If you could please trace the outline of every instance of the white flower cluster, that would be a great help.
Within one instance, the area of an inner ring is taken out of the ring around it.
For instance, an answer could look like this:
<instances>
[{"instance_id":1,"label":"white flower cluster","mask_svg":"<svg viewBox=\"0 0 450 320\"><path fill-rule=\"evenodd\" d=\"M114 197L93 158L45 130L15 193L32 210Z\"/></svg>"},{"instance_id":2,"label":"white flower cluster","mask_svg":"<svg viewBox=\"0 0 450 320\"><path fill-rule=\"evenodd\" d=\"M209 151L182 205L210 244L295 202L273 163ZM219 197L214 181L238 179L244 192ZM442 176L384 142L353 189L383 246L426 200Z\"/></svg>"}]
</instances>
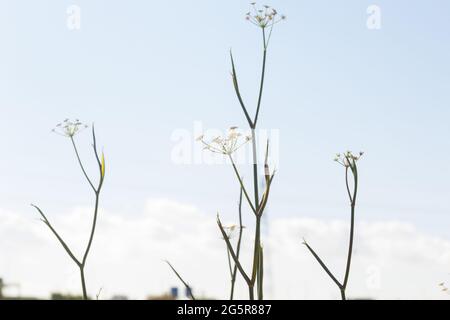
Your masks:
<instances>
[{"instance_id":1,"label":"white flower cluster","mask_svg":"<svg viewBox=\"0 0 450 320\"><path fill-rule=\"evenodd\" d=\"M336 154L336 156L334 160L345 167L350 167L352 164L352 162L355 162L359 160L364 153L365 152L359 152L358 155L354 155L351 151L346 151L342 156L340 153Z\"/></svg>"},{"instance_id":2,"label":"white flower cluster","mask_svg":"<svg viewBox=\"0 0 450 320\"><path fill-rule=\"evenodd\" d=\"M73 121L69 119L65 119L62 123L57 124L56 126L52 131L57 134L71 138L81 131L86 128L88 128L88 126L82 123L77 119Z\"/></svg>"},{"instance_id":3,"label":"white flower cluster","mask_svg":"<svg viewBox=\"0 0 450 320\"><path fill-rule=\"evenodd\" d=\"M269 26L272 26L277 23L281 21L286 19L286 15L281 15L273 8L269 6L265 5L261 9L257 9L255 1L251 5L251 11L246 14L246 20L250 21L253 24L263 29Z\"/></svg>"},{"instance_id":4,"label":"white flower cluster","mask_svg":"<svg viewBox=\"0 0 450 320\"><path fill-rule=\"evenodd\" d=\"M249 141L251 140L251 136L245 136L241 134L243 133L238 132L237 127L230 127L226 136L218 136L214 138L210 141L206 141L204 135L199 136L196 140L204 144L204 149L212 152L221 154L230 155L233 153Z\"/></svg>"}]
</instances>

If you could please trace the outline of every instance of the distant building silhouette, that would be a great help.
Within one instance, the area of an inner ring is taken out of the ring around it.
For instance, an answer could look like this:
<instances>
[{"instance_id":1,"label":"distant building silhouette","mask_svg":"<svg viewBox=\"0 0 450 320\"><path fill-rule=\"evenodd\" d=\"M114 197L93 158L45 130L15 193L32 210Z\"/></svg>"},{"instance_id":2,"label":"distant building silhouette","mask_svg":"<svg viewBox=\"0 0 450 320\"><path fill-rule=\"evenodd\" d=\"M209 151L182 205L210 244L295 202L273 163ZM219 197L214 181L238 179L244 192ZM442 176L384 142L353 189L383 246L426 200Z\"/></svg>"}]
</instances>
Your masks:
<instances>
[{"instance_id":1,"label":"distant building silhouette","mask_svg":"<svg viewBox=\"0 0 450 320\"><path fill-rule=\"evenodd\" d=\"M173 298L174 299L176 300L178 297L178 289L177 287L173 287L171 288L170 289L170 294Z\"/></svg>"},{"instance_id":2,"label":"distant building silhouette","mask_svg":"<svg viewBox=\"0 0 450 320\"><path fill-rule=\"evenodd\" d=\"M0 299L3 299L3 293L4 283L2 278L0 278Z\"/></svg>"},{"instance_id":3,"label":"distant building silhouette","mask_svg":"<svg viewBox=\"0 0 450 320\"><path fill-rule=\"evenodd\" d=\"M4 294L4 289L8 287L16 287L18 290L17 296L20 297L20 285L18 284L6 284L3 279L4 278L0 278L0 299L6 299L5 295Z\"/></svg>"}]
</instances>

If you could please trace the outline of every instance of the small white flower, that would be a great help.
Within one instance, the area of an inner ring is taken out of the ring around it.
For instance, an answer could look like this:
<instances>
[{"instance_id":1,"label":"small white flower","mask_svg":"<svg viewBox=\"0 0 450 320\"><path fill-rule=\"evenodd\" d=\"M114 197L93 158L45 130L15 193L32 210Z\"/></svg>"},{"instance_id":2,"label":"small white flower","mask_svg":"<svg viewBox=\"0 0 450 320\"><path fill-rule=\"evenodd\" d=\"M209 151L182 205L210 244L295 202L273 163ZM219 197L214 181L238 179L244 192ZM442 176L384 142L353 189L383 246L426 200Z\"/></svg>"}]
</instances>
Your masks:
<instances>
[{"instance_id":1,"label":"small white flower","mask_svg":"<svg viewBox=\"0 0 450 320\"><path fill-rule=\"evenodd\" d=\"M73 121L68 119L66 119L61 123L57 124L55 128L52 130L53 132L66 137L73 138L76 134L85 129L89 127L88 126L82 123L77 119Z\"/></svg>"},{"instance_id":2,"label":"small white flower","mask_svg":"<svg viewBox=\"0 0 450 320\"><path fill-rule=\"evenodd\" d=\"M269 27L273 27L273 25L281 21L286 19L286 16L278 14L277 10L269 6L265 5L260 9L256 9L256 4L254 1L251 5L251 11L246 14L245 19L249 21L253 24L263 29Z\"/></svg>"},{"instance_id":3,"label":"small white flower","mask_svg":"<svg viewBox=\"0 0 450 320\"><path fill-rule=\"evenodd\" d=\"M343 155L343 156L339 153L337 153L335 159L334 157L334 161L338 162L338 163L347 168L352 166L352 162L355 162L359 160L364 153L365 152L360 152L359 151L358 156L354 155L351 151L346 151Z\"/></svg>"},{"instance_id":4,"label":"small white flower","mask_svg":"<svg viewBox=\"0 0 450 320\"><path fill-rule=\"evenodd\" d=\"M228 131L227 135L223 137L222 136L218 136L214 138L208 143L202 134L197 140L203 143L204 149L213 152L228 155L230 155L240 148L246 143L251 140L251 137L247 136L243 139L241 139L242 135L237 129L237 127L230 127Z\"/></svg>"}]
</instances>

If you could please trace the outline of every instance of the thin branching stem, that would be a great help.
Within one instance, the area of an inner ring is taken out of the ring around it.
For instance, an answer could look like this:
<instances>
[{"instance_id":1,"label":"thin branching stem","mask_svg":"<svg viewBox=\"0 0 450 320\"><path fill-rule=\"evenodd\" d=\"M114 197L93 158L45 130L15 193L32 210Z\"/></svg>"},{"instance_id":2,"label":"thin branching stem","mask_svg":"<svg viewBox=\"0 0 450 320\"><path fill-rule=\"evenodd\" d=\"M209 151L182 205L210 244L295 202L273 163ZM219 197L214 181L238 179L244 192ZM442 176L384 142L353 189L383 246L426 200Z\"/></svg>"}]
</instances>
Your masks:
<instances>
[{"instance_id":1,"label":"thin branching stem","mask_svg":"<svg viewBox=\"0 0 450 320\"><path fill-rule=\"evenodd\" d=\"M348 281L350 272L350 268L352 257L353 248L354 234L355 207L356 203L356 197L357 193L358 181L357 167L355 161L353 160L352 168L351 169L353 174L354 180L354 187L351 206L351 215L350 230L349 243L346 268L343 284L344 293L345 295L345 291Z\"/></svg>"},{"instance_id":2,"label":"thin branching stem","mask_svg":"<svg viewBox=\"0 0 450 320\"><path fill-rule=\"evenodd\" d=\"M42 220L47 226L55 236L63 247L72 260L79 266L81 265L81 264L72 252L68 246L58 233L51 224L41 209L37 206L33 204L30 205L33 207L38 211L42 218Z\"/></svg>"},{"instance_id":3,"label":"thin branching stem","mask_svg":"<svg viewBox=\"0 0 450 320\"><path fill-rule=\"evenodd\" d=\"M191 288L188 284L181 276L177 271L171 264L170 262L166 260L165 262L166 262L178 278L183 284L184 285L192 300L196 300L196 299L193 293Z\"/></svg>"},{"instance_id":4,"label":"thin branching stem","mask_svg":"<svg viewBox=\"0 0 450 320\"><path fill-rule=\"evenodd\" d=\"M258 99L256 112L255 117L253 123L254 128L256 128L257 123L260 110L261 103L262 101L262 97L264 85L265 75L266 63L267 51L266 40L265 29L262 29L264 47L263 54L262 70L261 75L260 86Z\"/></svg>"},{"instance_id":5,"label":"thin branching stem","mask_svg":"<svg viewBox=\"0 0 450 320\"><path fill-rule=\"evenodd\" d=\"M268 199L268 189L265 195L264 201L260 202L259 195L258 163L257 154L257 141L256 132L255 132L259 116L263 93L265 75L267 51L266 35L264 28L262 28L263 42L263 59L261 77L257 104L253 122L251 119L243 101L239 88L234 60L231 51L230 53L232 68L233 83L236 94L248 123L251 130L252 142L253 172L253 185L254 201L252 202L246 190L243 185L242 181L235 165L231 157L233 167L243 190L247 201L255 214L256 220L254 243L254 251L252 271L249 287L249 291L250 299L253 299L254 295L253 290L255 283L257 284L258 300L263 298L262 279L263 274L259 271L262 264L260 256L261 246L261 218L263 211L260 207L265 207Z\"/></svg>"},{"instance_id":6,"label":"thin branching stem","mask_svg":"<svg viewBox=\"0 0 450 320\"><path fill-rule=\"evenodd\" d=\"M241 186L246 199L255 215L256 223L254 241L253 264L250 278L245 274L235 256L233 256L233 249L229 247L230 252L239 270L246 279L249 289L250 300L254 300L254 287L256 283L258 299L263 299L263 257L261 243L261 219L268 200L270 185L274 175L266 174L266 189L263 194L262 199L260 199L259 192L258 159L256 130L259 118L262 102L266 70L267 50L268 45L277 13L275 10L269 15L266 9L265 17L260 17L258 12L255 8L255 17L247 13L247 20L261 28L262 32L263 51L261 76L259 84L259 90L255 113L251 119L240 92L234 59L231 50L230 54L232 69L232 76L234 89L239 102L249 126L251 130L253 169L253 192L254 200L251 201L248 193L243 184L238 171L230 155L230 157L235 172ZM218 219L219 226L225 239L226 235ZM266 27L270 28L269 33L269 37L266 36ZM267 156L266 154L265 170L267 163ZM271 25L268 21L272 21Z\"/></svg>"},{"instance_id":7,"label":"thin branching stem","mask_svg":"<svg viewBox=\"0 0 450 320\"><path fill-rule=\"evenodd\" d=\"M98 213L99 201L99 191L97 191L95 197L95 203L93 219L91 231L89 239L83 258L82 262L83 266L86 264L87 258L91 248L96 228L97 222Z\"/></svg>"},{"instance_id":8,"label":"thin branching stem","mask_svg":"<svg viewBox=\"0 0 450 320\"><path fill-rule=\"evenodd\" d=\"M341 284L318 255L316 253L309 245L306 241L303 242L308 249L312 254L325 271L336 284L340 290L342 300L346 300L346 290L349 278L353 249L355 222L355 210L357 193L358 185L358 174L356 162L355 158L351 158L351 153L350 156L345 156L346 161L343 165L345 166L345 180L346 188L350 201L351 208L350 227L349 241L348 248L346 265L345 270L344 278ZM349 168L353 176L353 193L350 189L348 176Z\"/></svg>"},{"instance_id":9,"label":"thin branching stem","mask_svg":"<svg viewBox=\"0 0 450 320\"><path fill-rule=\"evenodd\" d=\"M275 174L275 170L271 175L270 172L268 163L269 143L269 139L266 144L266 151L264 163L264 169L265 181L266 189L263 194L258 207L258 215L262 215L267 204L269 196L271 184Z\"/></svg>"},{"instance_id":10,"label":"thin branching stem","mask_svg":"<svg viewBox=\"0 0 450 320\"><path fill-rule=\"evenodd\" d=\"M242 276L246 282L249 286L250 287L252 283L251 280L243 268L238 258L236 253L235 253L231 243L227 234L220 220L219 216L217 216L217 223L223 237L227 245L227 247L234 261L234 262Z\"/></svg>"},{"instance_id":11,"label":"thin branching stem","mask_svg":"<svg viewBox=\"0 0 450 320\"><path fill-rule=\"evenodd\" d=\"M348 174L348 167L346 167L345 170L345 176L346 188L350 203L354 202L353 201L349 185Z\"/></svg>"},{"instance_id":12,"label":"thin branching stem","mask_svg":"<svg viewBox=\"0 0 450 320\"><path fill-rule=\"evenodd\" d=\"M86 282L85 278L84 269L84 265L82 265L79 267L80 271L80 276L82 285L83 299L86 300L88 299L87 292Z\"/></svg>"},{"instance_id":13,"label":"thin branching stem","mask_svg":"<svg viewBox=\"0 0 450 320\"><path fill-rule=\"evenodd\" d=\"M257 216L256 219L255 235L254 250L253 264L251 281L253 285L257 279L258 270L259 266L259 260L260 244L261 224L261 216Z\"/></svg>"},{"instance_id":14,"label":"thin branching stem","mask_svg":"<svg viewBox=\"0 0 450 320\"><path fill-rule=\"evenodd\" d=\"M236 176L240 184L240 186L244 194L246 199L254 214L257 215L257 211L251 200L249 195L246 189L240 174L234 161L231 155L229 153L228 156L230 160Z\"/></svg>"},{"instance_id":15,"label":"thin branching stem","mask_svg":"<svg viewBox=\"0 0 450 320\"><path fill-rule=\"evenodd\" d=\"M96 192L96 188L95 188L86 171L79 155L79 153L75 142L73 136L71 136L70 139L72 143L77 159L81 169L86 179L93 190L95 192Z\"/></svg>"},{"instance_id":16,"label":"thin branching stem","mask_svg":"<svg viewBox=\"0 0 450 320\"><path fill-rule=\"evenodd\" d=\"M99 167L100 178L97 189L95 188L85 169L79 154L73 135L69 136L76 155L77 160L83 173L83 174L94 192L95 196L95 201L92 225L87 245L81 261L77 259L68 246L53 227L40 208L35 205L31 205L39 212L43 221L56 237L67 253L77 265L80 271L80 276L84 300L88 300L85 272L85 268L88 256L92 245L97 223L99 205L100 193L103 185L105 169L104 168L104 158L100 159L96 145L96 139L94 127L93 126L92 130L94 154Z\"/></svg>"},{"instance_id":17,"label":"thin branching stem","mask_svg":"<svg viewBox=\"0 0 450 320\"><path fill-rule=\"evenodd\" d=\"M232 75L234 88L238 99L247 121L250 127L253 128L253 123L247 110L243 101L239 88L237 76L235 66L234 60L231 49L230 51L230 55L232 67Z\"/></svg>"},{"instance_id":18,"label":"thin branching stem","mask_svg":"<svg viewBox=\"0 0 450 320\"><path fill-rule=\"evenodd\" d=\"M268 202L269 195L272 182L275 175L275 172L274 171L267 182L266 187L266 189L261 200L258 211L258 215L262 215L265 209Z\"/></svg>"},{"instance_id":19,"label":"thin branching stem","mask_svg":"<svg viewBox=\"0 0 450 320\"><path fill-rule=\"evenodd\" d=\"M255 129L251 129L252 141L252 146L253 166L253 173L254 193L254 206L258 211L259 201L259 193L258 188L259 190L258 183L258 166L257 153L256 136Z\"/></svg>"},{"instance_id":20,"label":"thin branching stem","mask_svg":"<svg viewBox=\"0 0 450 320\"><path fill-rule=\"evenodd\" d=\"M303 245L304 244L316 259L321 266L329 276L336 284L340 289L342 286L340 283L329 269L322 260L310 246L304 239Z\"/></svg>"},{"instance_id":21,"label":"thin branching stem","mask_svg":"<svg viewBox=\"0 0 450 320\"><path fill-rule=\"evenodd\" d=\"M261 216L259 208L259 192L258 188L259 183L258 176L258 166L257 155L256 138L255 129L253 128L251 129L252 137L252 144L253 166L253 175L254 197L254 206L256 209L255 238L254 236L254 251L252 271L251 282L253 287L257 281L258 295L258 299L262 299L259 294L262 290L259 290L261 280L258 276L259 274L258 270L260 265L259 258L261 238Z\"/></svg>"},{"instance_id":22,"label":"thin branching stem","mask_svg":"<svg viewBox=\"0 0 450 320\"><path fill-rule=\"evenodd\" d=\"M260 247L259 258L258 279L260 280L258 283L258 299L261 300L262 300L264 296L263 292L263 287L264 267L264 261L263 248L262 246Z\"/></svg>"},{"instance_id":23,"label":"thin branching stem","mask_svg":"<svg viewBox=\"0 0 450 320\"><path fill-rule=\"evenodd\" d=\"M232 285L233 283L233 268L231 260L232 259L230 253L228 249L228 246L227 248L227 253L228 265L231 279Z\"/></svg>"},{"instance_id":24,"label":"thin branching stem","mask_svg":"<svg viewBox=\"0 0 450 320\"><path fill-rule=\"evenodd\" d=\"M239 233L236 250L236 258L239 260L243 231L242 214L242 209L243 191L241 187L240 192L238 209L239 215ZM234 293L236 277L238 269L237 265L235 263L233 268L231 284L230 296L230 300L234 300ZM228 255L229 260L231 256L229 250L227 250L228 254Z\"/></svg>"}]
</instances>

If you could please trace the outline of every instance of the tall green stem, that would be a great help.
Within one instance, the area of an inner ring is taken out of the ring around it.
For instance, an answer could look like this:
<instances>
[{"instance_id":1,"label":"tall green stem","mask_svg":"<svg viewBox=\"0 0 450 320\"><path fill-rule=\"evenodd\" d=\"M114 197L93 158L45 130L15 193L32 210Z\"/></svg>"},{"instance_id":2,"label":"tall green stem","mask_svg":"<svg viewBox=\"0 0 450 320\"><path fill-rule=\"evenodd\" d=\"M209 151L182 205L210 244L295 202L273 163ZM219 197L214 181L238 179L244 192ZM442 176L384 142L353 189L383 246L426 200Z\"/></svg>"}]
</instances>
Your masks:
<instances>
[{"instance_id":1,"label":"tall green stem","mask_svg":"<svg viewBox=\"0 0 450 320\"><path fill-rule=\"evenodd\" d=\"M253 123L254 128L256 128L257 123L261 104L264 85L265 75L266 62L267 52L267 47L266 40L265 29L262 29L263 41L263 56L262 69L261 76L259 93L255 117Z\"/></svg>"},{"instance_id":2,"label":"tall green stem","mask_svg":"<svg viewBox=\"0 0 450 320\"><path fill-rule=\"evenodd\" d=\"M251 280L253 284L257 281L257 287L258 287L260 280L258 276L259 272L260 262L259 263L260 242L261 220L261 216L257 216L256 219L255 233L254 252L252 276ZM258 299L260 299L260 297L258 294Z\"/></svg>"},{"instance_id":3,"label":"tall green stem","mask_svg":"<svg viewBox=\"0 0 450 320\"><path fill-rule=\"evenodd\" d=\"M94 154L99 167L100 179L97 188L95 188L85 169L80 157L73 135L69 136L76 155L77 160L82 171L91 188L92 188L95 194L95 202L92 226L88 243L81 262L77 259L68 246L54 228L40 208L32 204L32 206L37 209L42 218L41 220L46 224L61 244L67 253L77 265L80 271L80 274L83 296L84 301L88 299L85 275L84 273L87 260L92 244L96 228L98 214L100 193L103 185L105 169L104 166L104 157L100 160L96 147L96 140L94 127L92 128L93 142Z\"/></svg>"},{"instance_id":4,"label":"tall green stem","mask_svg":"<svg viewBox=\"0 0 450 320\"><path fill-rule=\"evenodd\" d=\"M260 280L258 276L259 272L258 271L260 263L259 262L260 235L260 227L261 213L259 213L259 201L258 178L258 167L255 129L254 128L251 130L252 134L252 143L253 165L253 173L254 195L254 206L257 212L256 219L254 247L254 252L252 274L252 283L258 282L257 288L259 286L259 282ZM259 294L258 295L258 299L260 299Z\"/></svg>"},{"instance_id":5,"label":"tall green stem","mask_svg":"<svg viewBox=\"0 0 450 320\"><path fill-rule=\"evenodd\" d=\"M253 166L253 174L254 194L254 206L258 212L259 201L258 180L258 162L257 155L256 136L255 129L254 127L251 131L252 139L252 146Z\"/></svg>"},{"instance_id":6,"label":"tall green stem","mask_svg":"<svg viewBox=\"0 0 450 320\"><path fill-rule=\"evenodd\" d=\"M239 233L237 245L236 254L237 259L239 259L243 231L242 214L242 206L243 190L241 187L240 191L239 202L238 210L239 214ZM230 300L234 300L234 293L236 277L238 269L237 265L235 262L234 267L232 272L231 285L230 296ZM231 251L227 250L229 262L230 262L230 252Z\"/></svg>"},{"instance_id":7,"label":"tall green stem","mask_svg":"<svg viewBox=\"0 0 450 320\"><path fill-rule=\"evenodd\" d=\"M254 206L258 213L256 217L254 252L252 280L253 283L257 282L258 294L258 299L262 301L263 295L263 290L262 286L263 282L263 274L260 269L263 263L260 256L261 240L261 217L263 213L259 209L259 195L258 184L259 186L258 173L257 144L255 131L257 126L257 123L261 105L264 85L266 63L267 51L265 30L263 27L262 31L264 51L263 52L263 59L260 86L257 107L253 124L251 127L252 141L253 169L253 173L254 195L255 199Z\"/></svg>"},{"instance_id":8,"label":"tall green stem","mask_svg":"<svg viewBox=\"0 0 450 320\"><path fill-rule=\"evenodd\" d=\"M252 285L247 286L249 287L249 300L254 300L254 286Z\"/></svg>"},{"instance_id":9,"label":"tall green stem","mask_svg":"<svg viewBox=\"0 0 450 320\"><path fill-rule=\"evenodd\" d=\"M261 106L264 86L268 41L267 43L265 27L262 28L263 46L263 58L259 92L255 114L253 121L250 117L246 107L243 101L240 93L234 60L232 55L230 52L232 68L233 83L237 97L242 108L251 130L252 142L253 172L254 203L250 200L235 166L233 162L233 167L244 191L244 194L250 206L255 214L256 222L254 244L254 252L251 279L247 283L249 287L249 294L250 300L254 300L254 287L256 282L258 290L258 299L263 299L263 273L261 269L263 265L263 261L260 261L261 241L261 217L264 211L260 209L259 192L258 166L256 130Z\"/></svg>"},{"instance_id":10,"label":"tall green stem","mask_svg":"<svg viewBox=\"0 0 450 320\"><path fill-rule=\"evenodd\" d=\"M84 266L82 265L80 265L80 273L82 288L83 295L83 299L86 300L88 299L87 294L86 284L84 272Z\"/></svg>"},{"instance_id":11,"label":"tall green stem","mask_svg":"<svg viewBox=\"0 0 450 320\"><path fill-rule=\"evenodd\" d=\"M264 292L263 287L264 267L264 262L263 249L261 245L259 252L259 261L258 280L259 278L258 287L258 298L259 300L263 300L264 295L263 294Z\"/></svg>"},{"instance_id":12,"label":"tall green stem","mask_svg":"<svg viewBox=\"0 0 450 320\"><path fill-rule=\"evenodd\" d=\"M87 258L90 251L94 236L96 228L98 214L99 198L100 194L97 190L95 193L95 203L93 221L91 231L87 247L86 248L85 254L84 254L82 262L83 266L86 264Z\"/></svg>"},{"instance_id":13,"label":"tall green stem","mask_svg":"<svg viewBox=\"0 0 450 320\"><path fill-rule=\"evenodd\" d=\"M89 177L84 167L78 152L78 150L74 140L73 136L71 136L70 139L76 155L79 165L86 179L93 190L95 192L97 191Z\"/></svg>"},{"instance_id":14,"label":"tall green stem","mask_svg":"<svg viewBox=\"0 0 450 320\"><path fill-rule=\"evenodd\" d=\"M353 249L354 231L355 209L357 192L358 184L358 180L357 167L355 162L353 160L353 165L351 168L353 174L354 180L354 189L353 194L350 199L351 199L351 215L350 232L348 252L347 259L346 269L344 279L342 286L344 291L344 295L346 289L349 277ZM345 299L345 294L344 296L344 301Z\"/></svg>"},{"instance_id":15,"label":"tall green stem","mask_svg":"<svg viewBox=\"0 0 450 320\"><path fill-rule=\"evenodd\" d=\"M353 248L355 223L355 210L358 186L358 174L356 162L355 158L351 159L350 157L346 156L345 163L340 163L345 166L345 180L347 192L350 202L351 207L350 232L346 266L345 271L344 279L342 283L337 280L333 274L313 249L309 245L305 240L304 243L308 249L326 272L330 277L336 284L340 290L342 300L346 300L346 290L349 279ZM350 189L348 175L350 169L353 176L354 181L353 186L353 194Z\"/></svg>"}]
</instances>

